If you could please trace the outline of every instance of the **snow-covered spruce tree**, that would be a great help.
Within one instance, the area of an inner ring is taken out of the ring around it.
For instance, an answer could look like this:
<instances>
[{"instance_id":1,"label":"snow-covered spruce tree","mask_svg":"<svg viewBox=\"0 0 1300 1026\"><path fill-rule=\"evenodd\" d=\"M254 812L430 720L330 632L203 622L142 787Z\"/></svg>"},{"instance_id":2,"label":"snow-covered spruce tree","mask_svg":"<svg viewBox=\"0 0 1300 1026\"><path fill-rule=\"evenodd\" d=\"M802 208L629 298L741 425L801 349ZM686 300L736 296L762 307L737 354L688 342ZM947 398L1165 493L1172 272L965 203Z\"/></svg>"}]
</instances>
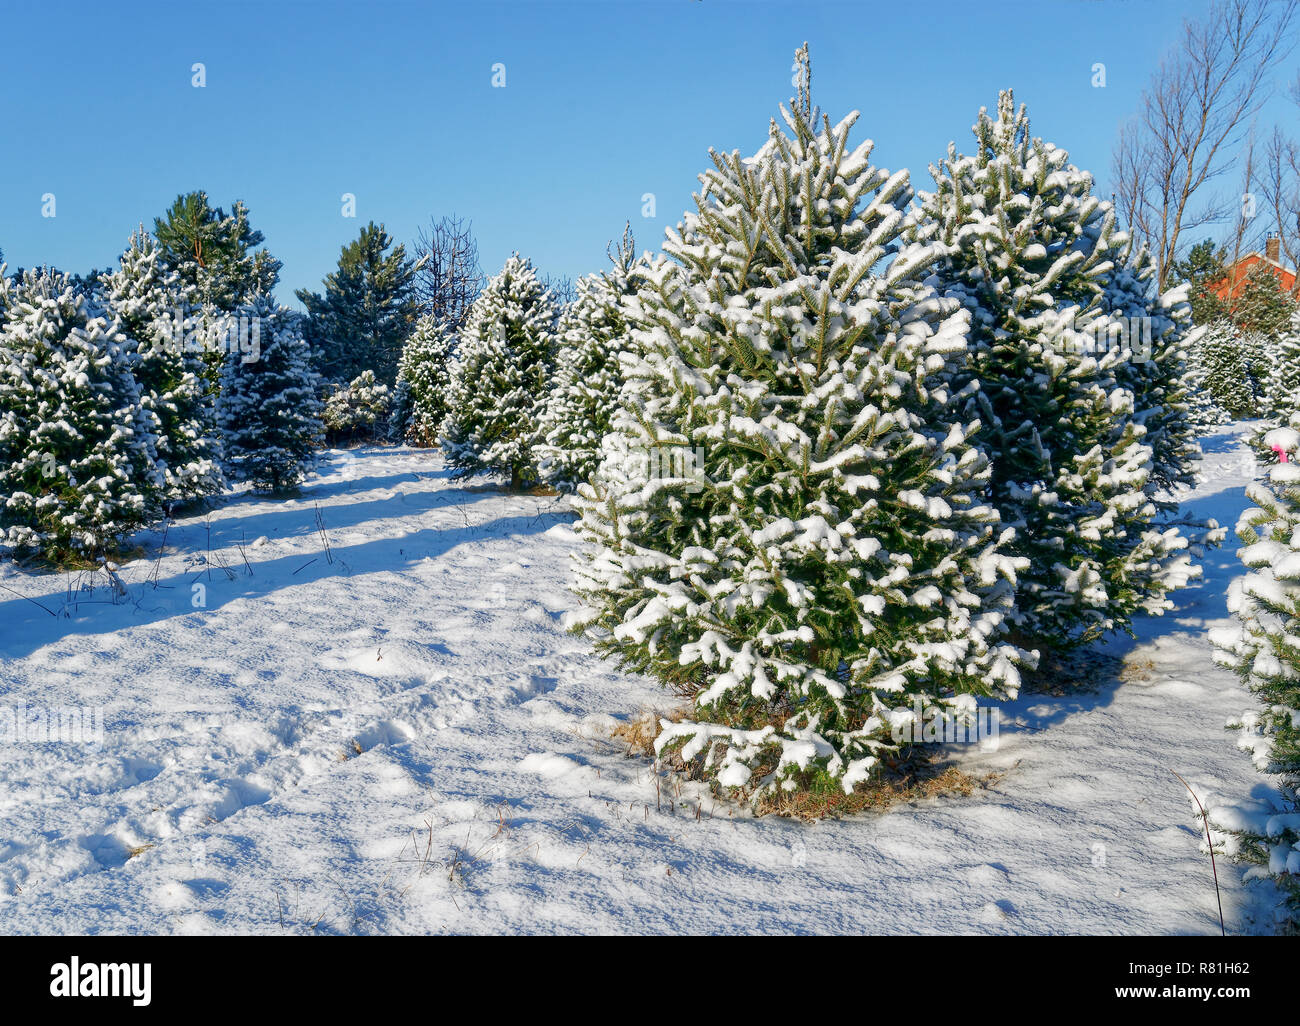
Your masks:
<instances>
[{"instance_id":1,"label":"snow-covered spruce tree","mask_svg":"<svg viewBox=\"0 0 1300 1026\"><path fill-rule=\"evenodd\" d=\"M992 461L991 501L1016 536L1010 551L1030 563L1017 584L1014 639L1025 648L1063 652L1128 624L1136 612L1160 613L1171 605L1165 594L1199 573L1186 552L1187 542L1174 528L1154 529L1157 508L1148 491L1154 457L1136 417L1133 394L1117 380L1116 366L1126 350L1118 346L1103 352L1101 342L1119 334L1118 318L1105 310L1105 293L1128 241L1116 228L1113 208L1092 195L1092 177L1069 164L1067 152L1030 135L1027 112L1004 90L995 117L982 108L975 126L976 153L964 157L950 144L947 158L931 168L937 190L921 196L916 238L936 237L946 251L935 272L939 290L960 300L972 315L970 355L952 385L965 398L961 415L982 422L977 442Z\"/></svg>"},{"instance_id":2,"label":"snow-covered spruce tree","mask_svg":"<svg viewBox=\"0 0 1300 1026\"><path fill-rule=\"evenodd\" d=\"M1183 284L1158 295L1156 270L1147 248L1129 240L1121 257L1104 277L1104 310L1108 315L1114 338L1106 338L1107 348L1122 346L1116 369L1118 382L1134 395L1134 420L1144 428L1143 442L1152 449L1152 468L1146 489L1160 508L1173 513L1178 504L1169 493L1179 486L1193 487L1200 451L1192 418L1188 376L1192 321L1189 284Z\"/></svg>"},{"instance_id":3,"label":"snow-covered spruce tree","mask_svg":"<svg viewBox=\"0 0 1300 1026\"><path fill-rule=\"evenodd\" d=\"M1268 481L1249 484L1246 494L1256 506L1244 512L1236 530L1244 546L1237 554L1249 572L1232 583L1227 603L1239 622L1236 627L1212 632L1217 661L1237 671L1263 707L1242 717L1239 744L1252 752L1258 770L1278 776L1278 791L1269 809L1210 809L1211 824L1223 835L1229 855L1257 866L1257 872L1272 876L1286 897L1286 922L1291 931L1300 931L1300 462L1300 433L1293 426L1269 430L1264 444L1286 451L1290 458L1269 468Z\"/></svg>"},{"instance_id":4,"label":"snow-covered spruce tree","mask_svg":"<svg viewBox=\"0 0 1300 1026\"><path fill-rule=\"evenodd\" d=\"M1238 327L1237 339L1246 375L1245 384L1251 394L1251 416L1268 416L1269 412L1267 404L1274 369L1276 365L1276 336L1254 329L1243 329Z\"/></svg>"},{"instance_id":5,"label":"snow-covered spruce tree","mask_svg":"<svg viewBox=\"0 0 1300 1026\"><path fill-rule=\"evenodd\" d=\"M1194 328L1188 337L1189 352L1186 375L1189 409L1189 419L1194 428L1199 431L1224 425L1231 421L1232 417L1219 403L1208 383L1208 373L1205 363L1205 341L1211 330L1209 326Z\"/></svg>"},{"instance_id":6,"label":"snow-covered spruce tree","mask_svg":"<svg viewBox=\"0 0 1300 1026\"><path fill-rule=\"evenodd\" d=\"M584 550L575 559L573 586L583 605L569 626L594 633L599 648L693 696L693 713L680 724L664 721L655 748L694 761L720 784L756 796L777 789L854 790L904 743L893 731L915 722L914 705L966 717L980 696L1015 693L1021 653L1000 641L1017 563L1001 554L997 514L979 500L987 484L987 462L967 440L975 425L951 418L943 369L964 351L967 316L922 283L937 254L931 247L900 245L911 192L906 172L890 174L869 164L871 144L847 145L855 113L835 125L811 107L806 47L800 94L754 158L714 152L693 212L666 239L666 258L646 270L629 313L635 345L625 365L630 378L598 472L575 498Z\"/></svg>"},{"instance_id":7,"label":"snow-covered spruce tree","mask_svg":"<svg viewBox=\"0 0 1300 1026\"><path fill-rule=\"evenodd\" d=\"M390 426L391 435L418 447L432 447L438 444L439 433L446 415L452 362L457 343L451 324L427 315L418 320L412 333L406 341L398 367L398 380Z\"/></svg>"},{"instance_id":8,"label":"snow-covered spruce tree","mask_svg":"<svg viewBox=\"0 0 1300 1026\"><path fill-rule=\"evenodd\" d=\"M385 385L377 383L374 371L366 370L345 386L332 385L324 399L322 419L328 445L363 438L375 438L380 424L386 422L389 411L391 390Z\"/></svg>"},{"instance_id":9,"label":"snow-covered spruce tree","mask_svg":"<svg viewBox=\"0 0 1300 1026\"><path fill-rule=\"evenodd\" d=\"M1217 404L1232 417L1249 417L1255 414L1255 401L1248 374L1246 356L1236 329L1229 320L1219 320L1210 324L1200 341L1200 363L1204 373L1204 382Z\"/></svg>"},{"instance_id":10,"label":"snow-covered spruce tree","mask_svg":"<svg viewBox=\"0 0 1300 1026\"><path fill-rule=\"evenodd\" d=\"M628 297L635 293L638 261L629 224L616 251L610 254L613 267L600 274L587 276L577 281L577 299L566 308L559 325L559 352L554 383L548 397L538 430L539 441L534 449L543 481L562 491L574 491L579 484L589 480L600 462L602 438L610 429L624 381L620 367L620 356L629 343L625 308Z\"/></svg>"},{"instance_id":11,"label":"snow-covered spruce tree","mask_svg":"<svg viewBox=\"0 0 1300 1026\"><path fill-rule=\"evenodd\" d=\"M1272 348L1273 364L1267 379L1265 404L1268 414L1276 420L1284 421L1295 411L1300 410L1300 311L1295 311L1292 315L1285 329L1277 337Z\"/></svg>"},{"instance_id":12,"label":"snow-covered spruce tree","mask_svg":"<svg viewBox=\"0 0 1300 1026\"><path fill-rule=\"evenodd\" d=\"M117 327L75 290L65 274L32 269L12 285L0 341L0 543L24 556L38 552L57 561L76 555L102 554L122 544L127 534L144 524L151 513L149 499L160 487L152 429L156 422L144 410Z\"/></svg>"},{"instance_id":13,"label":"snow-covered spruce tree","mask_svg":"<svg viewBox=\"0 0 1300 1026\"><path fill-rule=\"evenodd\" d=\"M532 449L554 367L556 311L549 292L542 286L530 262L516 254L509 258L500 274L491 279L469 312L452 372L447 417L441 430L448 463L457 477L489 473L507 474L512 489L534 483L538 480Z\"/></svg>"},{"instance_id":14,"label":"snow-covered spruce tree","mask_svg":"<svg viewBox=\"0 0 1300 1026\"><path fill-rule=\"evenodd\" d=\"M259 337L254 360L238 346L230 346L223 366L218 411L223 435L226 470L232 479L249 481L256 491L285 492L298 486L312 462L313 451L323 432L318 376L312 368L310 349L303 337L301 316L261 295L241 311Z\"/></svg>"},{"instance_id":15,"label":"snow-covered spruce tree","mask_svg":"<svg viewBox=\"0 0 1300 1026\"><path fill-rule=\"evenodd\" d=\"M145 411L157 418L157 455L163 484L160 500L167 505L184 503L220 492L225 485L220 466L220 444L213 403L205 388L205 366L200 354L184 344L194 292L182 285L177 275L164 267L157 242L141 228L131 238L117 269L101 278L106 308L117 320Z\"/></svg>"}]
</instances>

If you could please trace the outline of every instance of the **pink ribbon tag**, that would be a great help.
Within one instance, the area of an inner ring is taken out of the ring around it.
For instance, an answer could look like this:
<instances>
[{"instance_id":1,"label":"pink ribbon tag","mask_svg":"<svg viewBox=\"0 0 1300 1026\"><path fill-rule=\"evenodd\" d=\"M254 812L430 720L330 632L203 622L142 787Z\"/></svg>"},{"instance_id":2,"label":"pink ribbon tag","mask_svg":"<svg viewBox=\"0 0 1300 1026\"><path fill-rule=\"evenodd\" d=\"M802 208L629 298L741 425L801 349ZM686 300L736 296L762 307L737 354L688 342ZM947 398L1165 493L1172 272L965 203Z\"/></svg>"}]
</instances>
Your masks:
<instances>
[{"instance_id":1,"label":"pink ribbon tag","mask_svg":"<svg viewBox=\"0 0 1300 1026\"><path fill-rule=\"evenodd\" d=\"M1270 448L1278 455L1279 462L1284 463L1289 462L1289 455L1281 446L1275 445Z\"/></svg>"}]
</instances>

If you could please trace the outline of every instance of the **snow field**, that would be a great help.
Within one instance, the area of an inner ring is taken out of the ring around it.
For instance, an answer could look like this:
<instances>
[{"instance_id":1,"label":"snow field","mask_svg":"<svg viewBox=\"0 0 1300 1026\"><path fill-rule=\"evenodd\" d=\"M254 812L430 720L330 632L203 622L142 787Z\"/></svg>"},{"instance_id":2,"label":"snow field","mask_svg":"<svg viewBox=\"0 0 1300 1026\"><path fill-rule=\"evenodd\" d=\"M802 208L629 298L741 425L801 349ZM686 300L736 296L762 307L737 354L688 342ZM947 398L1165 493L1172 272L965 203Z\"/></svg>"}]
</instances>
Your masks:
<instances>
[{"instance_id":1,"label":"snow field","mask_svg":"<svg viewBox=\"0 0 1300 1026\"><path fill-rule=\"evenodd\" d=\"M673 700L649 680L622 674L563 629L568 557L575 543L565 502L455 485L429 451L384 448L329 452L298 499L265 501L240 492L209 516L177 521L156 564L157 532L141 536L147 555L120 568L127 597L111 601L103 576L56 620L25 598L59 611L67 602L68 580L1 568L0 618L0 706L103 708L103 745L0 743L0 925L9 932L307 933L569 932L1216 933L1219 925L1208 864L1179 771L1208 803L1250 795L1263 781L1221 725L1252 704L1230 673L1211 665L1207 629L1227 619L1224 596L1237 567L1231 542L1206 560L1206 580L1178 595L1176 612L1138 624L1139 639L1105 646L1127 662L1126 678L1065 698L1031 695L1002 705L999 747L952 746L955 763L985 783L969 797L917 802L880 815L810 825L771 817L759 820L628 755L612 728ZM1234 523L1251 470L1236 433L1207 438L1206 481L1188 500L1195 513ZM1253 931L1262 895L1242 887L1240 868L1219 865L1229 931ZM314 521L318 504L333 557L327 556ZM193 584L205 584L204 608L194 608Z\"/></svg>"}]
</instances>

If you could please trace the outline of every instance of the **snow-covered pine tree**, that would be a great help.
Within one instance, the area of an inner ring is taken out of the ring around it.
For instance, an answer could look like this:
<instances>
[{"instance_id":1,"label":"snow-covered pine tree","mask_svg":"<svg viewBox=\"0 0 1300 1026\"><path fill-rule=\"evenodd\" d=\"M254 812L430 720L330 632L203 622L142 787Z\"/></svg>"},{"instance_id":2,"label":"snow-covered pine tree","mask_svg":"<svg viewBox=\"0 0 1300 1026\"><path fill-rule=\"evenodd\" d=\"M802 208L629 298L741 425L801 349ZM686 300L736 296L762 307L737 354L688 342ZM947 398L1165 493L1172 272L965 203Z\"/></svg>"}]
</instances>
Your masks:
<instances>
[{"instance_id":1,"label":"snow-covered pine tree","mask_svg":"<svg viewBox=\"0 0 1300 1026\"><path fill-rule=\"evenodd\" d=\"M1232 583L1227 604L1238 620L1236 627L1212 631L1216 661L1237 671L1263 707L1242 716L1239 744L1252 752L1257 769L1277 776L1278 790L1270 808L1211 809L1211 824L1222 834L1230 854L1274 878L1287 900L1287 921L1292 931L1300 931L1300 461L1300 431L1289 425L1268 431L1263 443L1286 452L1290 458L1269 467L1267 482L1256 481L1247 487L1247 496L1256 505L1244 512L1236 528L1244 547L1237 554L1249 572Z\"/></svg>"},{"instance_id":2,"label":"snow-covered pine tree","mask_svg":"<svg viewBox=\"0 0 1300 1026\"><path fill-rule=\"evenodd\" d=\"M965 351L967 317L923 283L937 250L901 244L910 189L906 172L891 174L870 164L871 142L848 146L855 113L834 125L811 106L806 46L799 51L800 94L754 158L714 152L693 212L666 238L664 258L646 270L628 315L636 343L625 365L631 377L596 476L578 491L579 533L586 546L575 560L573 586L584 607L569 626L595 632L599 647L693 695L693 712L681 723L663 723L655 748L699 763L721 785L758 795L774 789L831 788L850 792L906 741L918 708L966 716L979 696L1015 693L1020 652L1000 642L1017 564L1000 553L997 514L981 502L988 464L967 439L974 425L952 418L942 370Z\"/></svg>"},{"instance_id":3,"label":"snow-covered pine tree","mask_svg":"<svg viewBox=\"0 0 1300 1026\"><path fill-rule=\"evenodd\" d=\"M131 238L117 269L100 279L107 309L117 320L145 411L157 418L157 455L163 482L160 500L168 505L184 503L221 492L225 484L220 467L220 443L212 398L206 394L203 358L184 343L193 303L193 290L182 285L178 276L164 267L157 242L141 227Z\"/></svg>"},{"instance_id":4,"label":"snow-covered pine tree","mask_svg":"<svg viewBox=\"0 0 1300 1026\"><path fill-rule=\"evenodd\" d=\"M285 492L299 485L313 461L313 451L323 432L318 378L311 365L311 351L303 336L301 315L276 305L264 294L241 312L250 320L250 331L258 331L260 352L254 361L237 346L231 346L223 366L218 412L223 435L226 470L232 479L249 481L256 491Z\"/></svg>"},{"instance_id":5,"label":"snow-covered pine tree","mask_svg":"<svg viewBox=\"0 0 1300 1026\"><path fill-rule=\"evenodd\" d=\"M1017 536L1010 550L1030 563L1018 582L1014 638L1025 648L1063 652L1128 623L1136 611L1159 613L1171 605L1165 594L1198 573L1186 551L1187 541L1174 528L1152 529L1157 509L1148 492L1154 457L1135 414L1133 394L1118 383L1115 369L1124 349L1101 351L1104 341L1118 334L1117 318L1105 311L1104 294L1117 263L1123 259L1128 238L1116 229L1113 207L1092 195L1092 176L1069 164L1067 152L1030 135L1028 115L1007 90L1000 94L996 118L982 108L975 126L976 153L964 157L950 144L947 158L931 168L937 190L921 196L917 238L935 234L947 253L936 269L939 290L960 300L972 314L970 356L952 384L966 398L962 415L982 422L977 441L992 461L991 501Z\"/></svg>"},{"instance_id":6,"label":"snow-covered pine tree","mask_svg":"<svg viewBox=\"0 0 1300 1026\"><path fill-rule=\"evenodd\" d=\"M382 421L386 422L389 412L391 390L387 386L377 382L374 371L365 370L345 386L332 385L325 396L322 417L327 443L331 445L360 438L374 438Z\"/></svg>"},{"instance_id":7,"label":"snow-covered pine tree","mask_svg":"<svg viewBox=\"0 0 1300 1026\"><path fill-rule=\"evenodd\" d=\"M446 415L452 364L457 345L452 325L439 320L432 315L426 315L418 320L403 349L398 369L398 380L390 426L391 434L416 447L432 447L438 445L439 433Z\"/></svg>"},{"instance_id":8,"label":"snow-covered pine tree","mask_svg":"<svg viewBox=\"0 0 1300 1026\"><path fill-rule=\"evenodd\" d=\"M554 367L556 311L552 298L540 282L531 263L517 254L509 258L501 272L491 279L470 310L453 367L447 417L441 430L448 464L458 477L488 473L505 473L515 489L538 480L532 449Z\"/></svg>"},{"instance_id":9,"label":"snow-covered pine tree","mask_svg":"<svg viewBox=\"0 0 1300 1026\"><path fill-rule=\"evenodd\" d=\"M1236 327L1229 321L1224 319L1210 323L1200 341L1200 364L1204 372L1204 382L1218 406L1225 410L1231 418L1255 416L1255 401L1246 364L1246 357Z\"/></svg>"},{"instance_id":10,"label":"snow-covered pine tree","mask_svg":"<svg viewBox=\"0 0 1300 1026\"><path fill-rule=\"evenodd\" d=\"M619 360L630 341L625 308L628 297L635 293L638 261L629 223L616 250L610 253L612 268L583 278L576 283L577 299L566 307L559 324L559 352L554 385L548 395L538 431L539 441L535 448L541 479L557 489L570 492L592 477L601 459L601 441L610 428L624 382Z\"/></svg>"},{"instance_id":11,"label":"snow-covered pine tree","mask_svg":"<svg viewBox=\"0 0 1300 1026\"><path fill-rule=\"evenodd\" d=\"M26 555L38 552L57 561L75 555L103 554L123 543L125 536L145 523L151 512L149 498L162 484L156 469L152 418L144 411L118 328L73 287L66 274L32 269L12 284L9 308L0 332L0 544Z\"/></svg>"}]
</instances>

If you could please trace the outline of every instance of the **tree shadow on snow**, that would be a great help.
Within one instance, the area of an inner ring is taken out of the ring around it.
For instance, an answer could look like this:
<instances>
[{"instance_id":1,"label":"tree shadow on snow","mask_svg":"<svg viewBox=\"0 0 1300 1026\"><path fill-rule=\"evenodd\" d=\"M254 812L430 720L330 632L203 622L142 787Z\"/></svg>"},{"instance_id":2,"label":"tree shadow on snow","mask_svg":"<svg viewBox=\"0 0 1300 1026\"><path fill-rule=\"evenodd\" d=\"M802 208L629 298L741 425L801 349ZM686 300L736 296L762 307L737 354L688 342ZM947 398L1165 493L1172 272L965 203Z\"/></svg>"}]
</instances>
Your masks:
<instances>
[{"instance_id":1,"label":"tree shadow on snow","mask_svg":"<svg viewBox=\"0 0 1300 1026\"><path fill-rule=\"evenodd\" d=\"M100 635L148 624L159 624L181 617L192 617L190 627L211 630L205 621L211 613L241 598L262 604L282 589L303 587L342 577L357 577L376 572L402 572L428 559L435 559L462 544L515 535L539 534L562 522L569 514L546 512L499 517L481 524L421 529L392 538L373 539L359 544L332 547L332 564L323 549L314 553L299 552L274 558L257 560L258 549L246 549L254 576L249 577L242 562L232 564L233 580L216 567L201 567L160 578L156 587L145 581L128 584L127 599L117 603L86 601L69 617L51 617L32 602L57 611L65 602L66 586L61 578L51 578L54 589L28 599L14 597L0 604L0 651L5 659L20 659L64 637ZM192 602L195 584L203 584L204 606L194 609ZM0 688L7 684L0 660Z\"/></svg>"},{"instance_id":2,"label":"tree shadow on snow","mask_svg":"<svg viewBox=\"0 0 1300 1026\"><path fill-rule=\"evenodd\" d=\"M1123 660L1139 646L1158 640L1205 641L1213 621L1228 619L1227 596L1230 580L1244 572L1236 555L1239 545L1231 530L1242 511L1249 505L1244 486L1237 486L1184 502L1181 512L1193 519L1212 518L1229 528L1229 536L1219 547L1206 549L1203 557L1195 561L1202 567L1202 577L1170 595L1175 607L1160 616L1138 616L1132 625L1135 638L1121 632L1108 635L1079 656L1087 667L1089 654L1095 655L1096 672L1078 691L1066 690L1064 694L1023 691L1017 701L1003 704L1002 709L1024 722L1001 725L1002 732L1043 731L1078 713L1108 706L1125 683L1121 676Z\"/></svg>"},{"instance_id":3,"label":"tree shadow on snow","mask_svg":"<svg viewBox=\"0 0 1300 1026\"><path fill-rule=\"evenodd\" d=\"M259 510L259 496L242 497L224 508L236 513L213 522L211 541L214 548L242 543L246 546L258 537L279 538L303 537L318 534L315 519L315 503L321 496L305 491L295 498L294 507ZM362 524L464 508L492 496L458 489L443 489L433 492L401 493L385 497L345 504L319 507L326 532L354 529ZM202 554L206 543L205 524L203 518L172 526L170 530L169 548L189 549ZM285 498L267 497L266 502L281 506L286 502ZM410 478L402 477L394 480L399 483ZM245 514L240 507L248 507Z\"/></svg>"}]
</instances>

